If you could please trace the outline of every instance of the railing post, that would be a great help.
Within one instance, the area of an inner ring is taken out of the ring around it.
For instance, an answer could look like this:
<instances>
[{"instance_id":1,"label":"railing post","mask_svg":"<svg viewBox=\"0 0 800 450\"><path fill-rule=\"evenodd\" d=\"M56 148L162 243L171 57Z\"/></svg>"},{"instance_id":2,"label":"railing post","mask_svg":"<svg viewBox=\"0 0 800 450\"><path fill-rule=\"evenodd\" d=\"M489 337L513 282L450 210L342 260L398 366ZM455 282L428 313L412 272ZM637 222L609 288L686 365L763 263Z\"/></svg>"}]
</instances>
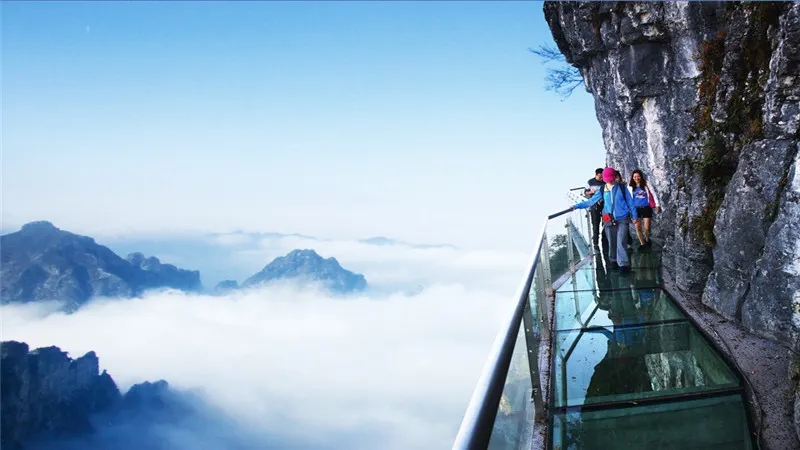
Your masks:
<instances>
[{"instance_id":1,"label":"railing post","mask_svg":"<svg viewBox=\"0 0 800 450\"><path fill-rule=\"evenodd\" d=\"M532 388L531 397L534 407L534 415L537 421L546 417L544 410L541 381L539 370L539 347L541 332L538 337L534 328L535 325L533 321L529 301L525 307L523 315L523 324L525 332L526 344L528 356L529 370L531 378Z\"/></svg>"},{"instance_id":2,"label":"railing post","mask_svg":"<svg viewBox=\"0 0 800 450\"><path fill-rule=\"evenodd\" d=\"M541 292L544 298L536 304L539 309L539 316L544 325L544 329L549 335L550 329L548 299L554 296L552 285L552 281L549 256L550 252L546 231L542 239L542 244L539 259L541 270L537 271L537 275L540 279Z\"/></svg>"},{"instance_id":3,"label":"railing post","mask_svg":"<svg viewBox=\"0 0 800 450\"><path fill-rule=\"evenodd\" d=\"M586 228L586 241L590 248L590 253L594 253L592 230L591 214L589 209L587 208L585 212Z\"/></svg>"},{"instance_id":4,"label":"railing post","mask_svg":"<svg viewBox=\"0 0 800 450\"><path fill-rule=\"evenodd\" d=\"M567 230L567 249L570 267L570 273L575 274L575 264L576 266L574 251L574 238L571 223L571 218L568 218L565 226Z\"/></svg>"}]
</instances>

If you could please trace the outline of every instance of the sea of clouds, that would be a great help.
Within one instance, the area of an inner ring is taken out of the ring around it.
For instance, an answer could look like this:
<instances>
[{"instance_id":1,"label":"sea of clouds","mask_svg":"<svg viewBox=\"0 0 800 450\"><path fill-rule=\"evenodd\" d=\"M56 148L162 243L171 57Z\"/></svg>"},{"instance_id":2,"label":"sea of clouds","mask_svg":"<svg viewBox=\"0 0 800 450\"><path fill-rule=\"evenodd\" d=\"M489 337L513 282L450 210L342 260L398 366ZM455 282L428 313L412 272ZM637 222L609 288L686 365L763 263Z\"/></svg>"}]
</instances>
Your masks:
<instances>
[{"instance_id":1,"label":"sea of clouds","mask_svg":"<svg viewBox=\"0 0 800 450\"><path fill-rule=\"evenodd\" d=\"M166 379L174 389L199 391L208 410L203 419L154 431L161 448L178 450L240 448L308 449L429 449L450 447L501 320L509 311L529 256L526 248L514 253L444 247L422 248L410 244L376 245L359 242L329 241L299 236L268 236L236 233L183 240L183 247L170 249L171 259L154 252L162 261L193 269L192 261L174 261L182 254L203 253L213 260L202 260L205 270L242 281L274 258L296 248L312 248L324 257L336 257L344 268L365 274L370 287L366 292L335 298L314 287L299 288L288 282L220 297L170 291L154 292L136 299L97 299L70 315L58 312L56 303L2 306L3 340L23 340L33 348L56 344L75 358L93 349L99 356L101 368L109 371L123 392L137 382ZM139 430L105 431L133 442L144 434ZM102 448L117 440L102 444L82 442L74 448ZM120 239L111 248L125 247Z\"/></svg>"}]
</instances>

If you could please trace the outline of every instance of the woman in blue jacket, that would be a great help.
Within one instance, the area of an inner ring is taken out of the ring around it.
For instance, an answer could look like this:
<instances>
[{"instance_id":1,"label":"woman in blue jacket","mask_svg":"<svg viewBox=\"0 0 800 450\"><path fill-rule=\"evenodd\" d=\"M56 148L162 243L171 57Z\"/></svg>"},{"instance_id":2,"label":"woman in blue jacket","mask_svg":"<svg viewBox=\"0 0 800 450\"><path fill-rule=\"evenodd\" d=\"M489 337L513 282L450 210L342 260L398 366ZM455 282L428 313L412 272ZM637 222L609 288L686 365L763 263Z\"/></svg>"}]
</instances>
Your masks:
<instances>
[{"instance_id":1,"label":"woman in blue jacket","mask_svg":"<svg viewBox=\"0 0 800 450\"><path fill-rule=\"evenodd\" d=\"M609 257L612 269L619 269L621 273L630 273L630 262L627 251L630 223L638 224L639 220L636 208L634 207L633 200L626 186L620 183L615 182L615 172L613 168L608 167L603 170L603 180L605 184L602 189L598 189L592 197L585 201L575 204L571 209L586 209L603 199L602 221L609 244Z\"/></svg>"}]
</instances>

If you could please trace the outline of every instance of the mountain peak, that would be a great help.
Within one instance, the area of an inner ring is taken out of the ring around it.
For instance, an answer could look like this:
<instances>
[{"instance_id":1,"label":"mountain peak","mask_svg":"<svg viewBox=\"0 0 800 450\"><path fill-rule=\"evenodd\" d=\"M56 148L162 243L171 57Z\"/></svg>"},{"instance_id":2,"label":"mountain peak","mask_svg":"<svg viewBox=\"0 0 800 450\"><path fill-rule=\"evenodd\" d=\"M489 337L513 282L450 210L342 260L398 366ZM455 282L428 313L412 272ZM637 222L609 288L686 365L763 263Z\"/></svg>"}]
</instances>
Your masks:
<instances>
[{"instance_id":1,"label":"mountain peak","mask_svg":"<svg viewBox=\"0 0 800 450\"><path fill-rule=\"evenodd\" d=\"M386 237L380 236L371 237L362 240L363 244L364 243L375 245L389 245L396 244L397 241Z\"/></svg>"},{"instance_id":2,"label":"mountain peak","mask_svg":"<svg viewBox=\"0 0 800 450\"><path fill-rule=\"evenodd\" d=\"M300 255L317 256L321 258L317 252L315 250L311 249L297 249L290 251L287 255L287 256L296 255Z\"/></svg>"},{"instance_id":3,"label":"mountain peak","mask_svg":"<svg viewBox=\"0 0 800 450\"><path fill-rule=\"evenodd\" d=\"M32 231L36 232L51 231L60 231L60 229L56 227L49 221L42 220L40 221L33 221L25 224L21 227L21 231Z\"/></svg>"},{"instance_id":4,"label":"mountain peak","mask_svg":"<svg viewBox=\"0 0 800 450\"><path fill-rule=\"evenodd\" d=\"M363 290L366 286L366 281L363 275L354 273L343 268L334 257L324 258L312 249L296 249L283 256L278 257L265 266L261 271L244 281L241 287L253 286L280 279L302 279L320 282L332 291L342 293Z\"/></svg>"},{"instance_id":5,"label":"mountain peak","mask_svg":"<svg viewBox=\"0 0 800 450\"><path fill-rule=\"evenodd\" d=\"M293 250L283 257L292 260L315 260L322 261L326 259L318 254L315 250L311 249L296 249Z\"/></svg>"}]
</instances>

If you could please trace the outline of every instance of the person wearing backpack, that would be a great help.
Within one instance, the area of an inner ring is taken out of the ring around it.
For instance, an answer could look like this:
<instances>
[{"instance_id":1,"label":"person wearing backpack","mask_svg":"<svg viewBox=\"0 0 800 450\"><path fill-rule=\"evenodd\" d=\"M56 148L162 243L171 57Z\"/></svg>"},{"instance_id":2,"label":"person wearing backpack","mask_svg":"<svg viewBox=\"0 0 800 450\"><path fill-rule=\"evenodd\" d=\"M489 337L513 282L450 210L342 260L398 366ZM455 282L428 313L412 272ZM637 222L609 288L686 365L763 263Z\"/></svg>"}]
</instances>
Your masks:
<instances>
[{"instance_id":1,"label":"person wearing backpack","mask_svg":"<svg viewBox=\"0 0 800 450\"><path fill-rule=\"evenodd\" d=\"M624 274L630 272L630 262L627 251L627 243L629 235L629 226L631 222L636 226L639 222L639 218L631 196L626 186L621 183L615 182L615 170L609 166L603 170L602 177L605 183L602 189L598 189L588 200L573 205L571 209L586 209L603 200L602 220L605 232L609 242L609 258L612 270L617 269Z\"/></svg>"},{"instance_id":2,"label":"person wearing backpack","mask_svg":"<svg viewBox=\"0 0 800 450\"><path fill-rule=\"evenodd\" d=\"M649 248L652 244L650 239L651 229L651 220L653 216L653 211L660 213L661 209L660 203L655 193L648 184L641 170L637 169L632 172L628 188L632 198L639 217L643 222L636 225L637 236L640 243L639 249Z\"/></svg>"}]
</instances>

